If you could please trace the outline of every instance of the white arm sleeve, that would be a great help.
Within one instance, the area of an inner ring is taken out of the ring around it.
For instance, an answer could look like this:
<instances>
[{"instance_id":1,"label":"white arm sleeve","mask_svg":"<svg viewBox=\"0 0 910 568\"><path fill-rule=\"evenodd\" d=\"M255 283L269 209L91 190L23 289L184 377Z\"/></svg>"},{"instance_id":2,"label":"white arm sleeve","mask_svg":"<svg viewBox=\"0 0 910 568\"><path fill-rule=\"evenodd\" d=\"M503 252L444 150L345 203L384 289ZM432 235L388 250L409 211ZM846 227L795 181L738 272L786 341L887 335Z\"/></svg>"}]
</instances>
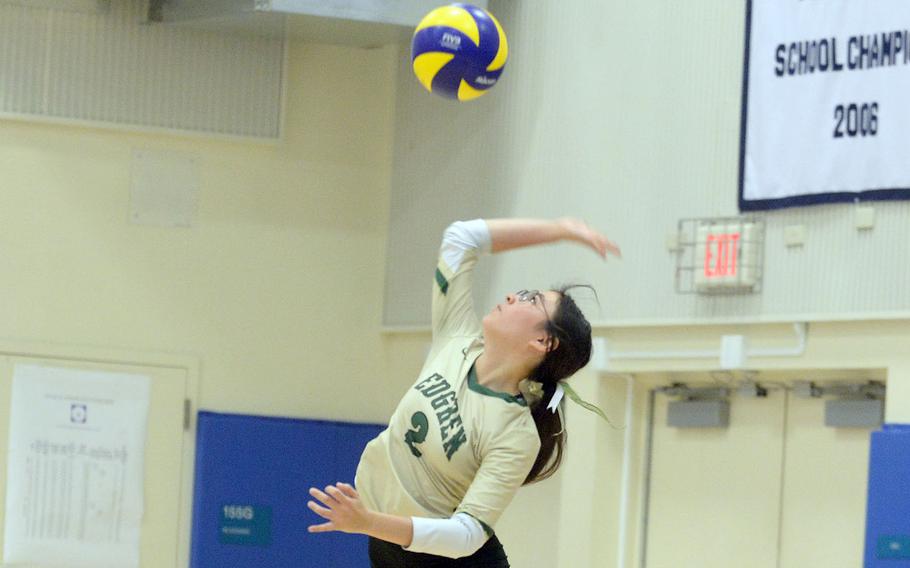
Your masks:
<instances>
[{"instance_id":1,"label":"white arm sleeve","mask_svg":"<svg viewBox=\"0 0 910 568\"><path fill-rule=\"evenodd\" d=\"M471 555L483 546L488 538L484 530L478 521L466 513L458 513L448 519L436 519L420 517L412 517L413 529L412 543L405 550L454 558L458 558Z\"/></svg>"},{"instance_id":2,"label":"white arm sleeve","mask_svg":"<svg viewBox=\"0 0 910 568\"><path fill-rule=\"evenodd\" d=\"M441 253L444 260L454 274L458 270L466 250L477 249L483 253L489 253L492 247L492 241L490 231L484 220L479 219L468 221L459 221L451 224L444 233Z\"/></svg>"}]
</instances>

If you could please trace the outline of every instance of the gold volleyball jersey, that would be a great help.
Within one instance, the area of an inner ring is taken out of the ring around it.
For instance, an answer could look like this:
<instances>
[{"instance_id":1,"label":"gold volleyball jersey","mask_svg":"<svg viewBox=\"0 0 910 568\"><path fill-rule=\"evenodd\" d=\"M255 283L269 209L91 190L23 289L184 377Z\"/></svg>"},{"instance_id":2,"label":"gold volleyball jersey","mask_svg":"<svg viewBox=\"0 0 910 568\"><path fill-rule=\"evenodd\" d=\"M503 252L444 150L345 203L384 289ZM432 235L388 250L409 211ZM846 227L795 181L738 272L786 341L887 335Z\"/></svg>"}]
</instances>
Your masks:
<instances>
[{"instance_id":1,"label":"gold volleyball jersey","mask_svg":"<svg viewBox=\"0 0 910 568\"><path fill-rule=\"evenodd\" d=\"M372 510L404 516L447 518L457 512L467 513L479 521L488 534L525 479L536 458L541 443L529 409L521 396L495 392L478 384L472 364L482 352L480 323L473 309L472 292L473 269L478 257L478 248L450 242L447 230L435 277L433 299L433 345L419 377L402 399L390 420L388 428L366 446L357 470L355 484L366 506Z\"/></svg>"}]
</instances>

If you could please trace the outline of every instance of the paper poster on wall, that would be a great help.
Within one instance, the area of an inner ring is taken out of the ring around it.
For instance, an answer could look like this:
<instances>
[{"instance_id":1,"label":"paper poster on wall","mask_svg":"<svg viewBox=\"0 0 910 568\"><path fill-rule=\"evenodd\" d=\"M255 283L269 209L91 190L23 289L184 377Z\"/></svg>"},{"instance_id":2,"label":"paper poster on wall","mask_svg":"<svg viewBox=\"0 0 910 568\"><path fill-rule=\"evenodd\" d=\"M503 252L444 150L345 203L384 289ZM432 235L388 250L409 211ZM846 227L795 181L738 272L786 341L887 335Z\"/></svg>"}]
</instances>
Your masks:
<instances>
[{"instance_id":1,"label":"paper poster on wall","mask_svg":"<svg viewBox=\"0 0 910 568\"><path fill-rule=\"evenodd\" d=\"M140 524L143 512L144 452L149 404L150 381L147 376L17 364L13 376L8 453L3 562L29 565L104 568L139 567Z\"/></svg>"},{"instance_id":2,"label":"paper poster on wall","mask_svg":"<svg viewBox=\"0 0 910 568\"><path fill-rule=\"evenodd\" d=\"M739 206L744 211L858 200L910 199L910 162L907 158L905 137L910 128L910 107L905 100L910 88L910 3L906 0L748 0L744 65L739 185Z\"/></svg>"}]
</instances>

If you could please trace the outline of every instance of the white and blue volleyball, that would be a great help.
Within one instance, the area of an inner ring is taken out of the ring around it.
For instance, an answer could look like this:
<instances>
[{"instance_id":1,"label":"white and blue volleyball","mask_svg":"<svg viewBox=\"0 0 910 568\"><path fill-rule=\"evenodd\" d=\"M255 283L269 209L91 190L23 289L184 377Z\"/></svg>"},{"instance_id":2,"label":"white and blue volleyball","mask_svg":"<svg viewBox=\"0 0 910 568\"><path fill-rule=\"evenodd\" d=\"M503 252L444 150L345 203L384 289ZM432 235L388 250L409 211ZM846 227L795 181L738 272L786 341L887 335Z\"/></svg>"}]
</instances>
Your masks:
<instances>
[{"instance_id":1,"label":"white and blue volleyball","mask_svg":"<svg viewBox=\"0 0 910 568\"><path fill-rule=\"evenodd\" d=\"M461 101L472 100L484 94L497 83L505 65L508 54L508 47L505 33L497 20L487 11L469 4L457 3L437 8L427 14L418 25L412 39L412 64L414 72L422 85L431 92L449 98Z\"/></svg>"}]
</instances>

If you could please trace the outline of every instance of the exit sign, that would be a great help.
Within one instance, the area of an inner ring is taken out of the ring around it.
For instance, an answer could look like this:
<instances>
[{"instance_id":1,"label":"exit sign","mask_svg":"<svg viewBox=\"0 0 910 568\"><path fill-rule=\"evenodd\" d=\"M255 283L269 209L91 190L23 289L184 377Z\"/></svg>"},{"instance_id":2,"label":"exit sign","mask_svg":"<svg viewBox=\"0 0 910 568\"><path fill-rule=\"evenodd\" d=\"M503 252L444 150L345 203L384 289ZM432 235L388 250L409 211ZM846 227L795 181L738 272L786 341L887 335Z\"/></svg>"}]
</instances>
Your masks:
<instances>
[{"instance_id":1,"label":"exit sign","mask_svg":"<svg viewBox=\"0 0 910 568\"><path fill-rule=\"evenodd\" d=\"M736 277L739 254L738 248L742 233L737 232L731 233L715 233L707 232L703 252L704 265L703 278L708 279L726 277Z\"/></svg>"},{"instance_id":2,"label":"exit sign","mask_svg":"<svg viewBox=\"0 0 910 568\"><path fill-rule=\"evenodd\" d=\"M761 250L763 243L763 226L755 222L732 220L717 222L705 220L698 223L696 227L693 256L695 260L692 272L696 291L703 293L751 291L759 281L761 274Z\"/></svg>"}]
</instances>

